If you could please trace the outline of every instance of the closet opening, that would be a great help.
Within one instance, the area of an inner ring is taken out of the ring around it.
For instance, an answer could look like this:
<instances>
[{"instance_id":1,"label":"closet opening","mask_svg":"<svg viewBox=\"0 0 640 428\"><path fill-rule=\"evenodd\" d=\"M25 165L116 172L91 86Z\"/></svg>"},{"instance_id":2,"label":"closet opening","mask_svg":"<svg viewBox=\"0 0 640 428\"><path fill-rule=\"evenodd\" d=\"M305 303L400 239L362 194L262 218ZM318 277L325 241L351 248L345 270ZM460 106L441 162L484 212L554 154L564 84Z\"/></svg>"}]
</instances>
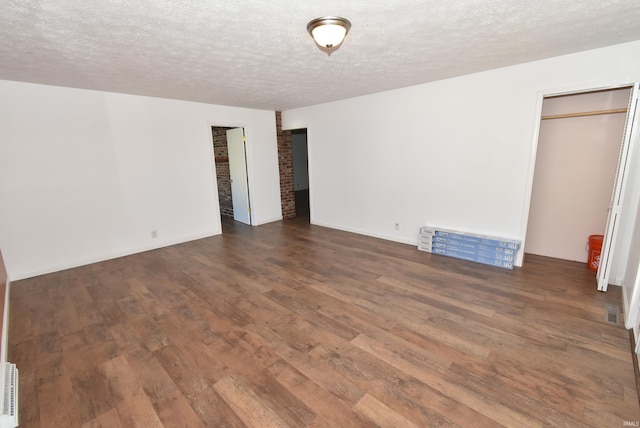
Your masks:
<instances>
[{"instance_id":1,"label":"closet opening","mask_svg":"<svg viewBox=\"0 0 640 428\"><path fill-rule=\"evenodd\" d=\"M585 270L588 257L588 241L590 235L604 235L608 220L609 208L616 181L616 176L627 120L627 114L633 86L626 86L612 89L598 90L544 97L541 116L524 252L533 254L585 263Z\"/></svg>"}]
</instances>

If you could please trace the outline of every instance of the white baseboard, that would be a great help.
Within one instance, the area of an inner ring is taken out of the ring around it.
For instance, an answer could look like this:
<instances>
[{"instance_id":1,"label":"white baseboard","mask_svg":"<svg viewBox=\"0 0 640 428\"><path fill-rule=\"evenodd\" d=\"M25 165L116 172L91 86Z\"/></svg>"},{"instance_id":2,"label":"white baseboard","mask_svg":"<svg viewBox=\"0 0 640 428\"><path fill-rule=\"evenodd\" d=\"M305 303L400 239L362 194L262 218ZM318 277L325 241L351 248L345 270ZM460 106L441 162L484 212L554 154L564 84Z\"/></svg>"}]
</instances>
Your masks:
<instances>
[{"instance_id":1,"label":"white baseboard","mask_svg":"<svg viewBox=\"0 0 640 428\"><path fill-rule=\"evenodd\" d=\"M15 281L65 270L100 262L130 255L166 247L221 234L221 231L209 231L204 233L171 240L164 241L150 245L139 246L112 252L108 252L90 257L59 265L54 265L31 271L12 273L11 280Z\"/></svg>"}]
</instances>

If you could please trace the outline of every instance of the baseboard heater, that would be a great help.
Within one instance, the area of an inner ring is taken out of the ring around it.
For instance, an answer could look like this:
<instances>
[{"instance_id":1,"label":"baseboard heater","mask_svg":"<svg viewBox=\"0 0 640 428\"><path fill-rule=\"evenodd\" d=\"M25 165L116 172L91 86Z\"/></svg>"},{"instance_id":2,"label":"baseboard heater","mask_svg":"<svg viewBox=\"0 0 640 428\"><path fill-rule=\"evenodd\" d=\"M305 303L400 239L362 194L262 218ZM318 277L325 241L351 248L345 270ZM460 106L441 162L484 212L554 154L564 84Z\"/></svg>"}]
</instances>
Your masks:
<instances>
[{"instance_id":1,"label":"baseboard heater","mask_svg":"<svg viewBox=\"0 0 640 428\"><path fill-rule=\"evenodd\" d=\"M428 226L420 227L418 250L494 266L507 269L512 269L520 246L520 241L490 236L476 234Z\"/></svg>"},{"instance_id":2,"label":"baseboard heater","mask_svg":"<svg viewBox=\"0 0 640 428\"><path fill-rule=\"evenodd\" d=\"M0 428L14 428L18 426L18 385L19 387L18 370L16 365L8 362L0 363L0 380L2 388L0 388L0 393L2 396L0 401L1 407L2 405L0 416Z\"/></svg>"}]
</instances>

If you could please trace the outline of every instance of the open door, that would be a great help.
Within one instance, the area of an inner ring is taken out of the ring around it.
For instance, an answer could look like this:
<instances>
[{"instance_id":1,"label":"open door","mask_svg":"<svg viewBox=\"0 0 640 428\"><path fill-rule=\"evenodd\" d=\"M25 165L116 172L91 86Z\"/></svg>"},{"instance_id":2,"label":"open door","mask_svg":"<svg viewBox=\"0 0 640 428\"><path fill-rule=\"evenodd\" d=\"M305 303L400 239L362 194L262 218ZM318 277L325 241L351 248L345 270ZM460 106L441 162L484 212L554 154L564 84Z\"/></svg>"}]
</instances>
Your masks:
<instances>
[{"instance_id":1,"label":"open door","mask_svg":"<svg viewBox=\"0 0 640 428\"><path fill-rule=\"evenodd\" d=\"M229 162L234 220L251 226L251 212L247 171L246 164L246 151L245 143L244 128L235 128L226 131Z\"/></svg>"},{"instance_id":2,"label":"open door","mask_svg":"<svg viewBox=\"0 0 640 428\"><path fill-rule=\"evenodd\" d=\"M604 236L603 243L597 275L597 285L599 291L607 291L611 265L611 257L616 244L617 232L617 228L629 172L628 165L631 142L632 131L637 124L638 116L637 112L638 96L638 83L635 83L631 94L622 144L611 201L609 208L608 218Z\"/></svg>"}]
</instances>

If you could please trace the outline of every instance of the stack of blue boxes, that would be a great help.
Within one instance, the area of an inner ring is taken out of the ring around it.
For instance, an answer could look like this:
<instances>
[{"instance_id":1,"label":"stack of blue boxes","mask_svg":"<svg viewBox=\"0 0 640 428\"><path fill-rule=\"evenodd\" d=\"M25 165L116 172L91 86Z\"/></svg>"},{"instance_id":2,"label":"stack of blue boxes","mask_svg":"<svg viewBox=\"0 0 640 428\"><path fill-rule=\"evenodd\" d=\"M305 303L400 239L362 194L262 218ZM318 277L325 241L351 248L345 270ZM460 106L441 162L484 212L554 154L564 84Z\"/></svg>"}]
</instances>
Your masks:
<instances>
[{"instance_id":1,"label":"stack of blue boxes","mask_svg":"<svg viewBox=\"0 0 640 428\"><path fill-rule=\"evenodd\" d=\"M513 270L513 265L520 247L520 241L506 239L488 236L472 234L433 227L425 226L420 229L418 246L419 250L494 266Z\"/></svg>"}]
</instances>

